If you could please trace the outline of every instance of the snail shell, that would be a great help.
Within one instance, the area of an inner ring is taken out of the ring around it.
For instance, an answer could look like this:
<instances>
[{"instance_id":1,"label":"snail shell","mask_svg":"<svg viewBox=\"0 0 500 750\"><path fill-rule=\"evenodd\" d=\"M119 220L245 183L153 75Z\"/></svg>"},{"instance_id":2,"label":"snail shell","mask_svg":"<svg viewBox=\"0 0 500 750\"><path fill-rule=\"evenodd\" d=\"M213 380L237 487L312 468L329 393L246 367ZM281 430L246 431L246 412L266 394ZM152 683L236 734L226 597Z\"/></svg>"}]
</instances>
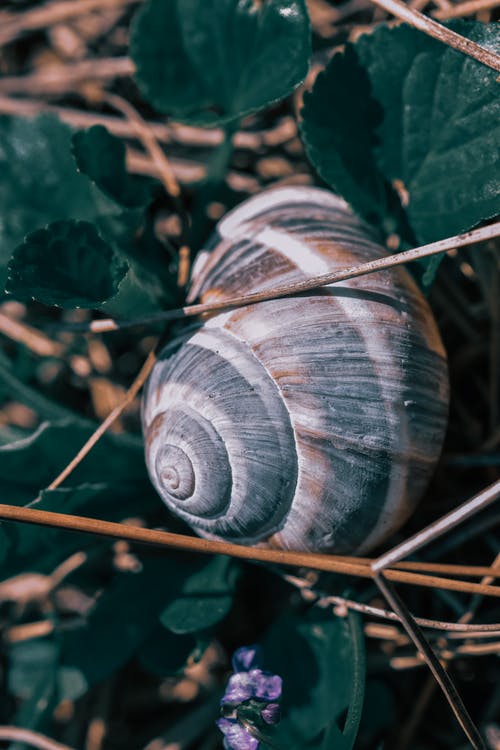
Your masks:
<instances>
[{"instance_id":1,"label":"snail shell","mask_svg":"<svg viewBox=\"0 0 500 750\"><path fill-rule=\"evenodd\" d=\"M246 544L261 543L287 549L345 552L364 551L374 546L406 520L424 490L439 455L446 425L448 388L445 354L430 309L408 272L399 267L295 296L256 304L210 317L173 355L171 348L160 355L146 386L143 404L143 424L149 475L166 504L201 535ZM385 251L342 199L320 188L289 187L263 193L244 202L219 222L214 236L195 264L190 298L208 302L264 290L377 258Z\"/></svg>"}]
</instances>

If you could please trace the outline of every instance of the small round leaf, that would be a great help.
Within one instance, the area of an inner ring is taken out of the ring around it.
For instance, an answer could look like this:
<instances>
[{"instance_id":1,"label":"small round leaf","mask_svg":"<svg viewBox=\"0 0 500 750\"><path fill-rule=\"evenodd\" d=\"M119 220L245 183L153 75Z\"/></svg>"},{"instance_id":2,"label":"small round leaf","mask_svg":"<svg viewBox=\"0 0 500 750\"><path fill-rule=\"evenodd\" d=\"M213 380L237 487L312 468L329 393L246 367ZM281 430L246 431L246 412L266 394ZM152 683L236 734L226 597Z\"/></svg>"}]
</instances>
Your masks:
<instances>
[{"instance_id":1,"label":"small round leaf","mask_svg":"<svg viewBox=\"0 0 500 750\"><path fill-rule=\"evenodd\" d=\"M120 283L127 271L128 265L120 260L114 251L99 235L93 224L85 221L65 220L54 222L43 229L36 230L27 236L22 244L15 249L8 267L8 276L6 291L21 300L33 299L48 305L54 305L68 308L97 306L116 294Z\"/></svg>"}]
</instances>

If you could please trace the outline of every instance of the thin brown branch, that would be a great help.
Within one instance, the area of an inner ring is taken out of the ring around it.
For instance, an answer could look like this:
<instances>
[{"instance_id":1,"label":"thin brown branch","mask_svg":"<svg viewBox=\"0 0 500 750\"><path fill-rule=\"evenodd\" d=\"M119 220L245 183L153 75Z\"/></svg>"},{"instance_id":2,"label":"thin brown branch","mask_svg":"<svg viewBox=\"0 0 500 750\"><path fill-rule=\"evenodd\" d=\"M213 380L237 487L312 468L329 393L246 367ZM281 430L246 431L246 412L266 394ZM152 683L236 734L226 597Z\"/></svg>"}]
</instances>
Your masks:
<instances>
[{"instance_id":1,"label":"thin brown branch","mask_svg":"<svg viewBox=\"0 0 500 750\"><path fill-rule=\"evenodd\" d=\"M42 113L54 114L70 126L78 128L87 128L97 124L102 125L115 135L122 138L136 138L136 131L127 119L95 112L90 112L58 105L50 104L41 99L25 98L19 98L8 96L0 96L0 114L17 115L27 117L32 117ZM177 126L154 122L147 122L149 126L158 140L164 143L180 143L193 146L210 147L217 146L223 139L223 132L218 130L200 131L205 137L201 143L198 133L201 129L184 126L183 130L179 132ZM194 135L190 136L192 130Z\"/></svg>"},{"instance_id":2,"label":"thin brown branch","mask_svg":"<svg viewBox=\"0 0 500 750\"><path fill-rule=\"evenodd\" d=\"M54 479L48 487L49 490L59 487L88 454L93 447L105 433L110 426L122 413L125 409L134 399L147 378L156 360L154 350L148 356L139 373L128 390L122 402L116 407L111 412L95 431L82 447L78 453L59 475Z\"/></svg>"},{"instance_id":3,"label":"thin brown branch","mask_svg":"<svg viewBox=\"0 0 500 750\"><path fill-rule=\"evenodd\" d=\"M178 268L178 286L183 287L188 283L190 267L190 249L187 243L187 236L189 224L189 218L181 198L181 189L174 170L169 159L160 146L153 130L132 105L121 97L114 94L107 94L105 98L111 105L123 114L130 123L136 135L143 145L157 169L159 177L168 195L172 198L182 225L181 238L182 245L179 251Z\"/></svg>"},{"instance_id":4,"label":"thin brown branch","mask_svg":"<svg viewBox=\"0 0 500 750\"><path fill-rule=\"evenodd\" d=\"M500 72L500 56L492 51L486 49L446 27L407 5L400 0L371 0L374 4L400 19L408 23L419 30L453 48L473 58L496 71Z\"/></svg>"},{"instance_id":5,"label":"thin brown branch","mask_svg":"<svg viewBox=\"0 0 500 750\"><path fill-rule=\"evenodd\" d=\"M414 553L454 528L478 512L484 509L497 500L500 495L500 479L481 492L452 511L431 524L413 536L382 555L372 563L373 570L380 571Z\"/></svg>"},{"instance_id":6,"label":"thin brown branch","mask_svg":"<svg viewBox=\"0 0 500 750\"><path fill-rule=\"evenodd\" d=\"M191 184L199 182L205 179L207 175L207 165L199 161L177 158L170 158L170 163L179 182L183 184ZM127 169L132 173L160 177L156 164L151 158L135 149L128 147L126 157ZM226 175L227 182L237 186L238 191L250 193L256 193L260 188L260 183L255 177L235 170L229 170Z\"/></svg>"},{"instance_id":7,"label":"thin brown branch","mask_svg":"<svg viewBox=\"0 0 500 750\"><path fill-rule=\"evenodd\" d=\"M400 561L393 566L399 569L420 572L435 573L444 575L469 576L487 576L492 579L482 583L489 583L493 581L495 577L500 577L500 570L494 562L491 566L477 566L453 564L412 561ZM374 561L369 558L356 558L370 564Z\"/></svg>"},{"instance_id":8,"label":"thin brown branch","mask_svg":"<svg viewBox=\"0 0 500 750\"><path fill-rule=\"evenodd\" d=\"M51 620L42 620L36 622L28 623L24 623L20 625L16 625L9 628L4 632L3 637L7 642L11 644L44 637L52 633L55 628L54 622Z\"/></svg>"},{"instance_id":9,"label":"thin brown branch","mask_svg":"<svg viewBox=\"0 0 500 750\"><path fill-rule=\"evenodd\" d=\"M63 344L54 341L38 330L22 322L15 320L4 313L0 311L0 333L12 340L22 344L39 356L46 357L60 357L64 350Z\"/></svg>"},{"instance_id":10,"label":"thin brown branch","mask_svg":"<svg viewBox=\"0 0 500 750\"><path fill-rule=\"evenodd\" d=\"M347 557L305 552L296 552L255 547L248 547L228 542L211 540L158 530L143 528L91 518L38 510L32 507L11 506L1 504L0 509L0 518L9 520L65 529L174 549L197 552L205 554L221 554L256 562L267 562L339 573L367 578L375 578L375 573L369 565L353 562ZM500 587L480 584L399 570L386 570L387 578L398 582L426 587L458 591L465 593L480 593L486 596L500 597Z\"/></svg>"},{"instance_id":11,"label":"thin brown branch","mask_svg":"<svg viewBox=\"0 0 500 750\"><path fill-rule=\"evenodd\" d=\"M49 577L51 583L52 589L58 588L65 578L66 578L87 562L88 556L86 552L82 551L77 551L55 568Z\"/></svg>"},{"instance_id":12,"label":"thin brown branch","mask_svg":"<svg viewBox=\"0 0 500 750\"><path fill-rule=\"evenodd\" d=\"M477 656L481 656L491 654L500 654L500 641L492 643L470 644L465 644L458 646L454 651L447 651L443 650L443 658L453 658L458 655Z\"/></svg>"},{"instance_id":13,"label":"thin brown branch","mask_svg":"<svg viewBox=\"0 0 500 750\"><path fill-rule=\"evenodd\" d=\"M190 249L187 245L183 245L179 250L178 270L177 279L177 286L181 288L185 287L189 281L191 262L191 254Z\"/></svg>"},{"instance_id":14,"label":"thin brown branch","mask_svg":"<svg viewBox=\"0 0 500 750\"><path fill-rule=\"evenodd\" d=\"M442 665L404 603L400 598L392 584L388 581L385 572L377 574L375 578L377 585L394 611L398 614L406 631L422 655L447 699L450 706L465 734L475 750L486 750L486 747L455 686L449 674Z\"/></svg>"},{"instance_id":15,"label":"thin brown branch","mask_svg":"<svg viewBox=\"0 0 500 750\"><path fill-rule=\"evenodd\" d=\"M73 90L75 86L88 80L97 80L104 81L122 77L127 77L133 74L134 68L132 61L125 57L85 60L74 63L60 64L45 67L42 71L22 76L7 76L0 79L0 94L6 94L13 93L17 94L58 95Z\"/></svg>"},{"instance_id":16,"label":"thin brown branch","mask_svg":"<svg viewBox=\"0 0 500 750\"><path fill-rule=\"evenodd\" d=\"M307 601L312 601L322 608L331 607L335 609L351 609L367 615L400 623L402 621L397 614L389 610L369 605L339 596L327 595L320 595L310 588L309 582L297 576L284 574L283 579L300 589ZM481 638L488 637L490 633L496 636L500 631L500 623L476 624L465 624L454 622L434 620L413 616L419 626L447 632L447 637L454 638Z\"/></svg>"},{"instance_id":17,"label":"thin brown branch","mask_svg":"<svg viewBox=\"0 0 500 750\"><path fill-rule=\"evenodd\" d=\"M335 271L295 283L279 286L268 290L210 303L191 305L151 316L118 322L112 319L95 320L89 325L72 324L65 326L65 330L91 332L103 332L161 321L178 319L242 307L253 304L305 292L324 286L386 269L477 243L500 236L500 221L490 225L416 248L384 257L339 271Z\"/></svg>"},{"instance_id":18,"label":"thin brown branch","mask_svg":"<svg viewBox=\"0 0 500 750\"><path fill-rule=\"evenodd\" d=\"M376 583L395 613L399 616L406 631L422 655L446 697L460 725L474 748L480 749L485 748L483 740L468 713L446 669L446 661L454 656L443 653L444 665L434 652L404 603L399 597L384 570L391 564L416 551L458 525L496 500L500 494L500 480L488 488L420 532L380 557L372 565L372 569L376 574Z\"/></svg>"},{"instance_id":19,"label":"thin brown branch","mask_svg":"<svg viewBox=\"0 0 500 750\"><path fill-rule=\"evenodd\" d=\"M467 16L486 10L492 10L500 7L500 0L465 0L467 1L446 7L440 8L432 12L432 16L440 20L445 20Z\"/></svg>"},{"instance_id":20,"label":"thin brown branch","mask_svg":"<svg viewBox=\"0 0 500 750\"><path fill-rule=\"evenodd\" d=\"M56 0L40 7L27 10L21 13L6 13L2 18L2 26L0 30L0 46L11 42L24 33L48 28L56 24L67 21L93 11L129 5L138 2L138 0Z\"/></svg>"},{"instance_id":21,"label":"thin brown branch","mask_svg":"<svg viewBox=\"0 0 500 750\"><path fill-rule=\"evenodd\" d=\"M0 96L0 113L9 115L34 116L42 112L52 113L71 126L79 128L87 128L96 124L102 124L113 134L123 138L135 138L137 133L129 121L118 117L95 112L90 112L49 103L41 99ZM169 123L146 121L158 141L167 144L175 143L196 148L215 148L224 141L224 131L219 128L205 128L190 126L178 123ZM256 150L265 146L276 147L296 137L297 133L296 124L292 117L285 116L275 126L263 131L239 131L234 136L234 146L239 149Z\"/></svg>"},{"instance_id":22,"label":"thin brown branch","mask_svg":"<svg viewBox=\"0 0 500 750\"><path fill-rule=\"evenodd\" d=\"M482 630L478 630L478 626L473 623L465 626L470 629L461 633L460 631L447 633L446 638L449 639L454 639L467 638L467 640L474 639L481 639L494 637L496 638L500 638L500 629L497 630L493 629L486 631ZM460 627L462 626L462 622L455 623Z\"/></svg>"},{"instance_id":23,"label":"thin brown branch","mask_svg":"<svg viewBox=\"0 0 500 750\"><path fill-rule=\"evenodd\" d=\"M0 726L0 741L6 741L26 744L41 750L73 750L68 746L60 743L40 733L27 729L7 725L5 726Z\"/></svg>"},{"instance_id":24,"label":"thin brown branch","mask_svg":"<svg viewBox=\"0 0 500 750\"><path fill-rule=\"evenodd\" d=\"M114 94L106 94L105 100L123 114L129 121L136 135L157 167L158 173L167 193L174 199L178 199L181 193L181 190L174 171L171 166L169 160L159 145L153 130L132 105L121 97Z\"/></svg>"},{"instance_id":25,"label":"thin brown branch","mask_svg":"<svg viewBox=\"0 0 500 750\"><path fill-rule=\"evenodd\" d=\"M170 158L171 166L178 181L183 184L192 184L200 182L205 179L207 172L207 167L203 163L192 160L176 158ZM126 165L129 172L136 174L160 178L156 163L146 155L135 149L127 146L126 155Z\"/></svg>"}]
</instances>

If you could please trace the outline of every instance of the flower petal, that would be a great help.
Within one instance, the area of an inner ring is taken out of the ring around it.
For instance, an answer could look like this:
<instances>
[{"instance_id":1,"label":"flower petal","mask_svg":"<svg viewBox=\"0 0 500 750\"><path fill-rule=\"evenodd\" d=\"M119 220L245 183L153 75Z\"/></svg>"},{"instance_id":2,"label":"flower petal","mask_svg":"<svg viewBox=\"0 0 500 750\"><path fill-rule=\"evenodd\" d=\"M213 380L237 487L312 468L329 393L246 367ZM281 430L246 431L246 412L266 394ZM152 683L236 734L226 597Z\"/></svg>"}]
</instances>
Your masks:
<instances>
[{"instance_id":1,"label":"flower petal","mask_svg":"<svg viewBox=\"0 0 500 750\"><path fill-rule=\"evenodd\" d=\"M247 671L256 668L260 665L262 658L262 648L258 645L252 645L250 646L242 647L236 650L233 655L232 660L233 671L236 672Z\"/></svg>"},{"instance_id":2,"label":"flower petal","mask_svg":"<svg viewBox=\"0 0 500 750\"><path fill-rule=\"evenodd\" d=\"M222 718L216 721L217 726L221 730L225 737L224 742L224 747L228 750L258 750L259 745L259 741L254 737L236 720Z\"/></svg>"},{"instance_id":3,"label":"flower petal","mask_svg":"<svg viewBox=\"0 0 500 750\"><path fill-rule=\"evenodd\" d=\"M248 674L251 675L254 681L254 697L265 700L273 701L280 698L282 690L282 680L281 676L264 673L260 670L253 670Z\"/></svg>"},{"instance_id":4,"label":"flower petal","mask_svg":"<svg viewBox=\"0 0 500 750\"><path fill-rule=\"evenodd\" d=\"M269 703L262 709L261 714L262 719L268 724L272 725L277 724L280 720L281 716L281 712L279 704L275 703Z\"/></svg>"},{"instance_id":5,"label":"flower petal","mask_svg":"<svg viewBox=\"0 0 500 750\"><path fill-rule=\"evenodd\" d=\"M221 701L222 704L239 704L255 696L255 677L252 676L252 673L244 672L238 672L229 678L224 695ZM261 673L260 670L252 670L255 672Z\"/></svg>"}]
</instances>

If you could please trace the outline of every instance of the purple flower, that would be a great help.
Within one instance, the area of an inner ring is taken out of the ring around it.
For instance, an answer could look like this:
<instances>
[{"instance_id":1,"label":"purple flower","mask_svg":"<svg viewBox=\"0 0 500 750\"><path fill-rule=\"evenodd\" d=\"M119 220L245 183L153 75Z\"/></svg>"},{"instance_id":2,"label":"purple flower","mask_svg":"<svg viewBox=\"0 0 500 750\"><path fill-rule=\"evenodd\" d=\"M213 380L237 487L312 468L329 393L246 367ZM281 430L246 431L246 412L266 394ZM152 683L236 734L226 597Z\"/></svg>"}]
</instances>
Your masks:
<instances>
[{"instance_id":1,"label":"purple flower","mask_svg":"<svg viewBox=\"0 0 500 750\"><path fill-rule=\"evenodd\" d=\"M237 705L253 698L265 701L275 701L281 696L282 682L281 677L263 672L261 669L253 669L247 672L237 672L230 677L222 700L222 704L228 704Z\"/></svg>"},{"instance_id":2,"label":"purple flower","mask_svg":"<svg viewBox=\"0 0 500 750\"><path fill-rule=\"evenodd\" d=\"M215 722L224 735L224 746L225 750L257 750L259 746L258 739L251 735L248 731L237 719L221 718Z\"/></svg>"},{"instance_id":3,"label":"purple flower","mask_svg":"<svg viewBox=\"0 0 500 750\"><path fill-rule=\"evenodd\" d=\"M232 661L234 671L230 677L221 701L223 716L216 724L224 735L224 749L229 750L258 750L259 744L260 728L278 723L280 716L280 708L277 702L281 697L282 681L280 676L261 670L262 654L260 646L241 647L234 653ZM255 729L255 736L252 730L252 725Z\"/></svg>"}]
</instances>

